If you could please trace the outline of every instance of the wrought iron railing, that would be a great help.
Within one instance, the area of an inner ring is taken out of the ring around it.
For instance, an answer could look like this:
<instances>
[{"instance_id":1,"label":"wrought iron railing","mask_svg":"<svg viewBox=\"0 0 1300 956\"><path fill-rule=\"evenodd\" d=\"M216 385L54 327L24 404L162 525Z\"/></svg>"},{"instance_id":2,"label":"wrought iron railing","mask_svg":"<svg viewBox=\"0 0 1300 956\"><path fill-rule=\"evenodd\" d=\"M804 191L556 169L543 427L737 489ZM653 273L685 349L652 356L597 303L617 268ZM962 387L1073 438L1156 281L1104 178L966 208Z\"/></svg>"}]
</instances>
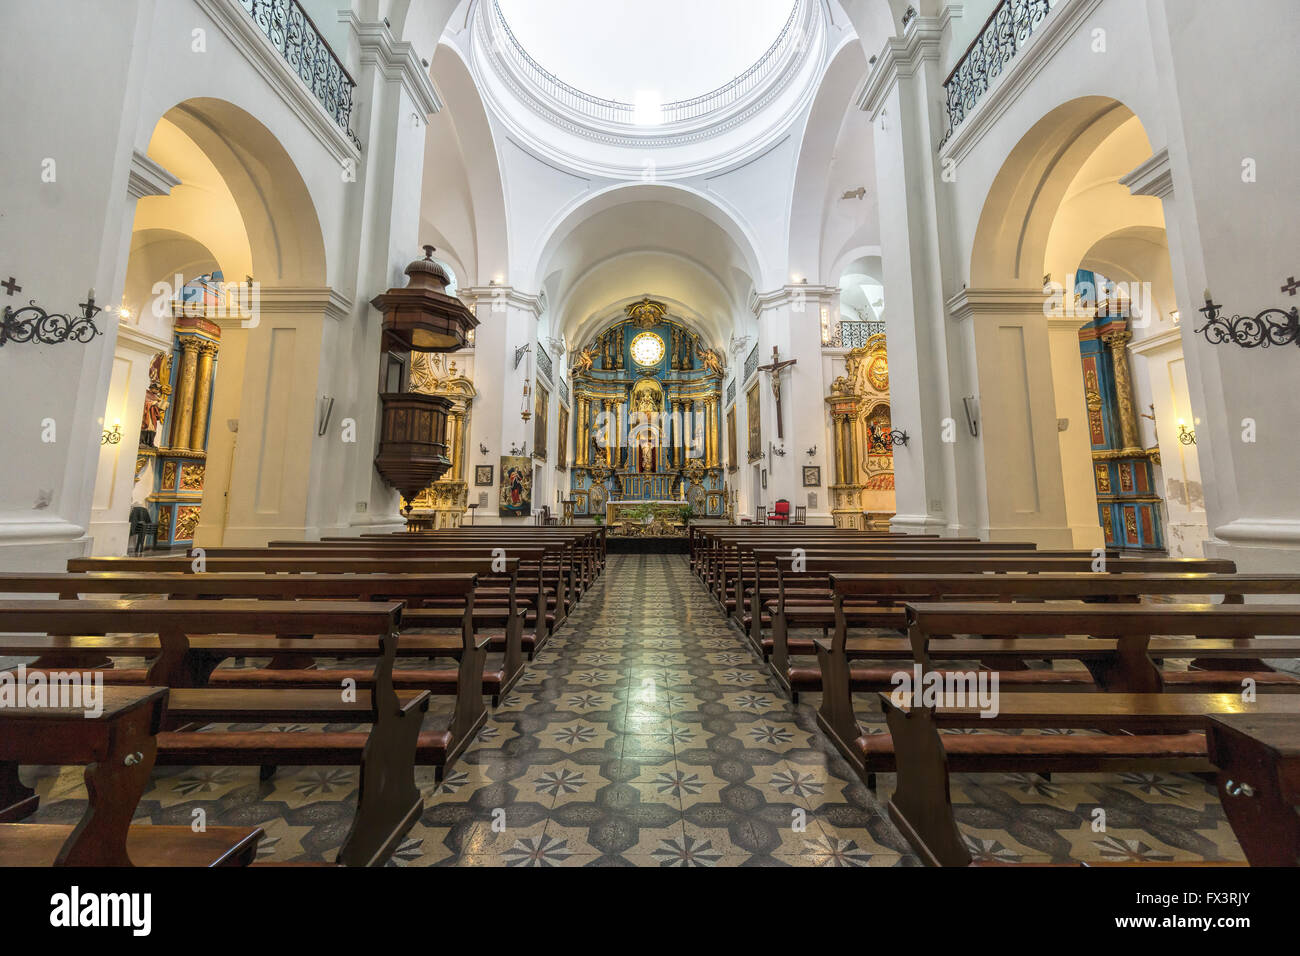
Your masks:
<instances>
[{"instance_id":1,"label":"wrought iron railing","mask_svg":"<svg viewBox=\"0 0 1300 956\"><path fill-rule=\"evenodd\" d=\"M355 82L306 12L296 0L239 0L240 4L283 57L293 71L300 77L346 134L351 142L360 149L361 143L350 127Z\"/></svg>"},{"instance_id":2,"label":"wrought iron railing","mask_svg":"<svg viewBox=\"0 0 1300 956\"><path fill-rule=\"evenodd\" d=\"M725 404L728 406L734 404L737 392L737 383L734 378L727 384L726 395L726 400Z\"/></svg>"},{"instance_id":3,"label":"wrought iron railing","mask_svg":"<svg viewBox=\"0 0 1300 956\"><path fill-rule=\"evenodd\" d=\"M548 381L554 381L552 360L548 352L538 343L536 351L536 357L538 369Z\"/></svg>"},{"instance_id":4,"label":"wrought iron railing","mask_svg":"<svg viewBox=\"0 0 1300 956\"><path fill-rule=\"evenodd\" d=\"M759 348L756 343L747 357L744 367L743 381L747 382L757 371L759 360Z\"/></svg>"},{"instance_id":5,"label":"wrought iron railing","mask_svg":"<svg viewBox=\"0 0 1300 956\"><path fill-rule=\"evenodd\" d=\"M593 96L566 83L537 63L513 34L497 0L492 0L492 15L489 20L496 46L509 61L509 65L550 98L570 110L603 122L636 125L638 108L635 104ZM732 105L760 86L783 61L785 52L802 41L803 31L797 27L800 14L808 0L794 0L790 14L781 32L760 58L743 73L714 90L688 99L661 104L659 122L666 124L697 118Z\"/></svg>"},{"instance_id":6,"label":"wrought iron railing","mask_svg":"<svg viewBox=\"0 0 1300 956\"><path fill-rule=\"evenodd\" d=\"M829 348L857 348L865 345L868 339L875 335L884 335L886 329L884 320L868 320L862 321L842 320L836 322L823 336L822 346Z\"/></svg>"},{"instance_id":7,"label":"wrought iron railing","mask_svg":"<svg viewBox=\"0 0 1300 956\"><path fill-rule=\"evenodd\" d=\"M1061 0L1003 0L994 9L944 83L948 125L943 142L949 139L988 89L992 81L1002 74L1007 65L1025 44L1039 24Z\"/></svg>"}]
</instances>

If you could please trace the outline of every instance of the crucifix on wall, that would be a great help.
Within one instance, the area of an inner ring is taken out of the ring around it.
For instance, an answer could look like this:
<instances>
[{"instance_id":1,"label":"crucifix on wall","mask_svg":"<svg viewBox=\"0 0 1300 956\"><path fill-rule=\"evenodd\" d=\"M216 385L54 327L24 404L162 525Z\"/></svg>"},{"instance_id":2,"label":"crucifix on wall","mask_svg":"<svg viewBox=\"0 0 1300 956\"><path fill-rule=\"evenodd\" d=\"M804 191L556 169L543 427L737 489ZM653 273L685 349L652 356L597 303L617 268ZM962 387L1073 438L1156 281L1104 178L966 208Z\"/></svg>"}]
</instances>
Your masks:
<instances>
[{"instance_id":1,"label":"crucifix on wall","mask_svg":"<svg viewBox=\"0 0 1300 956\"><path fill-rule=\"evenodd\" d=\"M783 439L783 427L780 384L780 375L783 370L797 363L797 359L779 360L778 346L773 346L772 361L766 365L758 366L759 370L766 371L770 374L772 387L776 406L776 419L779 438Z\"/></svg>"}]
</instances>

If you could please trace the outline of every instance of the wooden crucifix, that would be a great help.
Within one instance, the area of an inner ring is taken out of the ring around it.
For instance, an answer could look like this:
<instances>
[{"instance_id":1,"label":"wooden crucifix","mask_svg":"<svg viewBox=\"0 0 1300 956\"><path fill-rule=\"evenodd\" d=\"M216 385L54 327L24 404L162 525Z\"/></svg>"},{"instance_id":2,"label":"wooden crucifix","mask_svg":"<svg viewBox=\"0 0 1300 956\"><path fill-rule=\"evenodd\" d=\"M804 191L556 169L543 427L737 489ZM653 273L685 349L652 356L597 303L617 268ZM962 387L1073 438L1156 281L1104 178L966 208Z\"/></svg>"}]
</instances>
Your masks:
<instances>
[{"instance_id":1,"label":"wooden crucifix","mask_svg":"<svg viewBox=\"0 0 1300 956\"><path fill-rule=\"evenodd\" d=\"M780 375L782 370L797 363L797 359L779 360L778 346L773 345L772 362L766 365L758 366L759 370L768 372L771 377L772 388L776 405L776 417L778 433L778 438L783 439L783 428L780 385Z\"/></svg>"}]
</instances>

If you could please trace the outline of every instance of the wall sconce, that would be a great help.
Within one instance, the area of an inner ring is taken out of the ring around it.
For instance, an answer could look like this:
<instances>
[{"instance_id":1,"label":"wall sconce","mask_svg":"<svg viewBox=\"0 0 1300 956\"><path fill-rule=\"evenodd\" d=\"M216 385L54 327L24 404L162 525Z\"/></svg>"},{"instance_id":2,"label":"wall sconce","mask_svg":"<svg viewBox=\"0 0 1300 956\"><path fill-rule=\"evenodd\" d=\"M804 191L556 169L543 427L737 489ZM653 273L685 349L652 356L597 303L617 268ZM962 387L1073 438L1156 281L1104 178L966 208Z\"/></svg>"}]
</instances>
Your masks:
<instances>
[{"instance_id":1,"label":"wall sconce","mask_svg":"<svg viewBox=\"0 0 1300 956\"><path fill-rule=\"evenodd\" d=\"M101 445L116 445L120 443L121 437L120 423L114 422L112 431L104 430L101 435Z\"/></svg>"},{"instance_id":2,"label":"wall sconce","mask_svg":"<svg viewBox=\"0 0 1300 956\"><path fill-rule=\"evenodd\" d=\"M1199 334L1204 334L1207 341L1214 346L1230 342L1244 348L1268 347L1272 345L1300 344L1300 309L1293 307L1288 312L1278 308L1265 309L1254 316L1233 315L1230 319L1220 316L1221 306L1213 302L1210 289L1204 291L1206 305L1198 311L1206 316L1206 324L1195 331ZM1282 320L1269 319L1272 315L1280 316Z\"/></svg>"},{"instance_id":3,"label":"wall sconce","mask_svg":"<svg viewBox=\"0 0 1300 956\"><path fill-rule=\"evenodd\" d=\"M1185 423L1180 420L1178 424L1178 434L1179 442L1184 445L1192 445L1196 444L1196 435L1194 429L1188 429Z\"/></svg>"},{"instance_id":4,"label":"wall sconce","mask_svg":"<svg viewBox=\"0 0 1300 956\"><path fill-rule=\"evenodd\" d=\"M522 446L518 446L512 443L510 455L516 457L527 456L527 441L525 441Z\"/></svg>"},{"instance_id":5,"label":"wall sconce","mask_svg":"<svg viewBox=\"0 0 1300 956\"><path fill-rule=\"evenodd\" d=\"M84 345L100 334L92 319L103 310L95 304L93 287L88 292L87 301L79 305L83 312L81 316L72 318L67 315L48 313L33 300L26 306L16 310L9 306L4 307L2 322L0 326L0 347L10 340L22 343L34 341L39 344L58 344L71 340ZM7 289L20 290L12 278L2 285Z\"/></svg>"},{"instance_id":6,"label":"wall sconce","mask_svg":"<svg viewBox=\"0 0 1300 956\"><path fill-rule=\"evenodd\" d=\"M322 437L326 434L334 405L334 397L322 397L319 402L319 411L318 418L319 422L317 436Z\"/></svg>"},{"instance_id":7,"label":"wall sconce","mask_svg":"<svg viewBox=\"0 0 1300 956\"><path fill-rule=\"evenodd\" d=\"M972 437L978 437L979 432L976 401L973 395L962 399L968 424L968 428Z\"/></svg>"},{"instance_id":8,"label":"wall sconce","mask_svg":"<svg viewBox=\"0 0 1300 956\"><path fill-rule=\"evenodd\" d=\"M783 444L779 447L774 444L776 443L771 443L771 447L772 453L778 457L786 457L786 451Z\"/></svg>"},{"instance_id":9,"label":"wall sconce","mask_svg":"<svg viewBox=\"0 0 1300 956\"><path fill-rule=\"evenodd\" d=\"M878 423L872 423L869 432L870 447L887 449L891 446L907 446L909 437L905 430L892 429L888 430L881 429Z\"/></svg>"},{"instance_id":10,"label":"wall sconce","mask_svg":"<svg viewBox=\"0 0 1300 956\"><path fill-rule=\"evenodd\" d=\"M489 449L485 442L480 442L479 449L481 454L485 456L489 454Z\"/></svg>"},{"instance_id":11,"label":"wall sconce","mask_svg":"<svg viewBox=\"0 0 1300 956\"><path fill-rule=\"evenodd\" d=\"M811 458L815 457L817 449L815 445L811 448L806 450L806 454Z\"/></svg>"}]
</instances>

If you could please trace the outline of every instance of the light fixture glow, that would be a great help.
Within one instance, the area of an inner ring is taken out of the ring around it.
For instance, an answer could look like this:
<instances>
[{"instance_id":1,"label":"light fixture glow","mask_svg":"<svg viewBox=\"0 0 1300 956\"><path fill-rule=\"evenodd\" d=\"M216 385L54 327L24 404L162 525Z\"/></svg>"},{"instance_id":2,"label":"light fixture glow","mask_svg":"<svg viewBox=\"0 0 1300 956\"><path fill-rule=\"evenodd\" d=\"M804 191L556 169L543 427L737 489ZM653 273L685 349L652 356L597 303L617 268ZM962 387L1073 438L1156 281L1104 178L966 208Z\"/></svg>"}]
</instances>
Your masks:
<instances>
[{"instance_id":1,"label":"light fixture glow","mask_svg":"<svg viewBox=\"0 0 1300 956\"><path fill-rule=\"evenodd\" d=\"M633 122L637 125L659 125L662 121L663 112L662 107L662 97L655 91L638 91L634 97L633 108Z\"/></svg>"}]
</instances>

